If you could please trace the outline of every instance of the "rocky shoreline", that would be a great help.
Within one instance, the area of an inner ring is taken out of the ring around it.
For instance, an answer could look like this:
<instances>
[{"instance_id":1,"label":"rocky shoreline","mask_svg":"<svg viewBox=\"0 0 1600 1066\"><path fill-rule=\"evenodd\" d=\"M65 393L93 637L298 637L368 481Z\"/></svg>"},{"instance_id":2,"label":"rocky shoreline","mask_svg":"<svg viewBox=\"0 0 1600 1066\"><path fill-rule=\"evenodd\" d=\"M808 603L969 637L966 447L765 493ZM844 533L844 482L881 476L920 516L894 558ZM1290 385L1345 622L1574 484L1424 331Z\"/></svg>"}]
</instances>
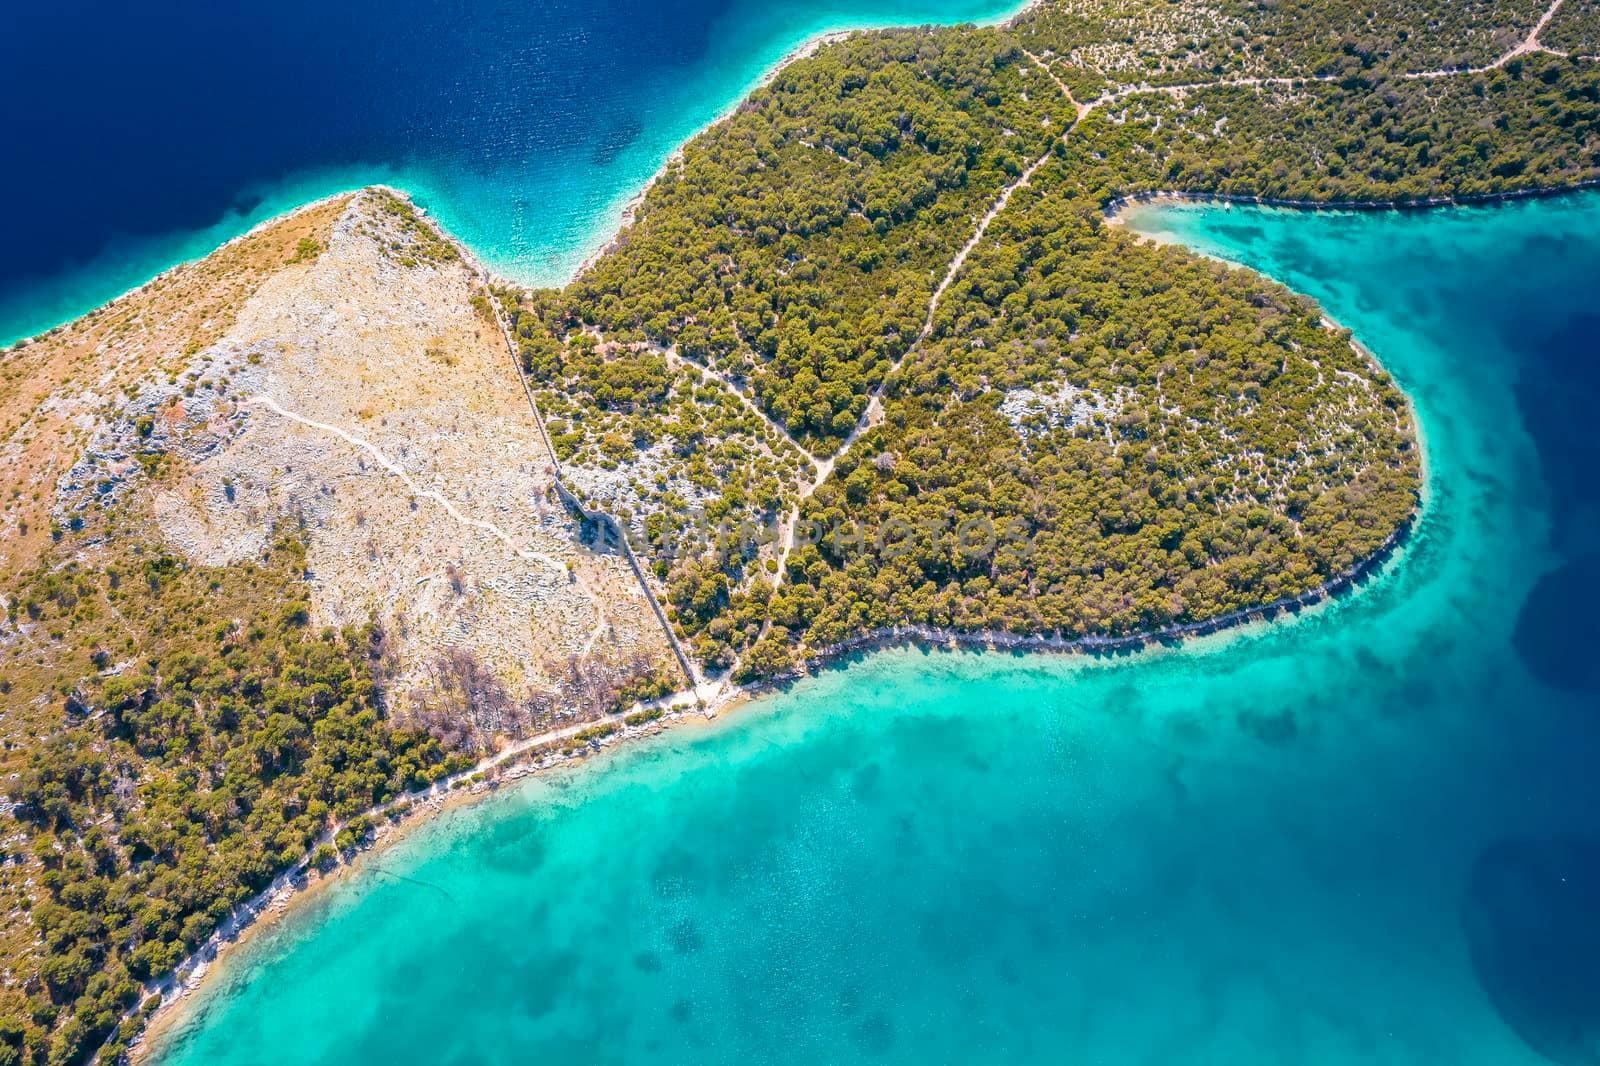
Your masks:
<instances>
[{"instance_id":1,"label":"rocky shoreline","mask_svg":"<svg viewBox=\"0 0 1600 1066\"><path fill-rule=\"evenodd\" d=\"M1483 205L1557 196L1600 186L1600 179L1586 179L1558 186L1545 186L1491 193L1390 200L1314 200L1267 197L1251 195L1168 190L1141 192L1115 198L1104 205L1102 212L1106 222L1115 225L1125 224L1124 216L1129 210L1142 206L1185 203L1288 208L1309 211L1335 211L1368 212L1427 210L1442 207Z\"/></svg>"},{"instance_id":2,"label":"rocky shoreline","mask_svg":"<svg viewBox=\"0 0 1600 1066\"><path fill-rule=\"evenodd\" d=\"M965 631L915 625L878 629L815 652L795 671L744 685L721 684L702 714L694 702L702 695L687 690L629 711L628 717L655 709L663 712L637 726L625 726L571 749L553 748L559 741L511 747L420 792L402 795L356 817L387 818L396 810L403 813L379 825L372 835L329 871L313 876L311 856L318 844L331 843L345 822L328 830L301 861L239 907L197 951L171 974L147 988L147 995L163 996L140 1037L131 1045L136 1060L148 1055L152 1041L180 1020L183 1005L223 958L348 872L359 872L359 860L399 841L407 832L449 807L493 794L498 787L533 774L576 763L593 754L688 724L695 724L788 686L805 677L868 652L903 647L1082 654L1103 657L1134 653L1159 645L1168 646L1288 615L1322 604L1351 589L1386 564L1405 545L1416 524L1416 511L1377 548L1346 572L1306 592L1210 618L1119 636L1091 635L1073 638L989 630ZM573 729L603 723L581 723Z\"/></svg>"},{"instance_id":3,"label":"rocky shoreline","mask_svg":"<svg viewBox=\"0 0 1600 1066\"><path fill-rule=\"evenodd\" d=\"M695 140L736 113L747 102L753 93L767 87L790 65L813 55L823 48L842 41L857 33L873 32L870 28L863 27L821 32L800 43L788 51L730 104L688 136L680 146L671 153L645 183L625 203L611 237L584 259L565 284L569 284L584 276L600 259L626 245L626 231L632 227L647 196L664 174L682 162L686 148ZM1009 26L1039 4L1042 0L1025 0L1014 12L1000 20L998 24Z\"/></svg>"},{"instance_id":4,"label":"rocky shoreline","mask_svg":"<svg viewBox=\"0 0 1600 1066\"><path fill-rule=\"evenodd\" d=\"M685 722L706 721L698 709L669 697L646 708L633 708L626 717L642 714L646 720L583 741L580 746L564 746L555 738L541 744L513 745L420 791L403 794L325 830L295 865L279 874L265 888L237 907L200 947L167 975L146 985L144 998L129 1016L160 996L129 1048L132 1061L145 1061L155 1042L181 1020L190 997L215 970L218 963L350 873L359 873L363 860L382 852L442 811L493 795L500 787L538 773L572 765L626 742L657 734ZM338 854L335 864L318 870L311 859L321 845L331 845L342 829L356 819L381 819L364 840ZM582 722L568 728L579 731L604 723Z\"/></svg>"},{"instance_id":5,"label":"rocky shoreline","mask_svg":"<svg viewBox=\"0 0 1600 1066\"><path fill-rule=\"evenodd\" d=\"M814 54L823 47L843 40L859 30L828 31L810 38L785 53L772 67L762 74L753 86L715 116L692 132L678 148L671 152L653 174L625 203L611 237L584 259L568 280L569 284L581 277L603 258L625 245L627 232L636 221L637 213L656 184L669 170L681 164L688 145L731 116L746 103L752 93L768 86L787 67Z\"/></svg>"},{"instance_id":6,"label":"rocky shoreline","mask_svg":"<svg viewBox=\"0 0 1600 1066\"><path fill-rule=\"evenodd\" d=\"M861 653L907 646L949 649L959 647L993 651L1017 651L1091 655L1104 657L1140 651L1157 645L1178 646L1187 638L1202 637L1291 614L1322 604L1349 590L1386 564L1407 542L1419 515L1415 511L1372 552L1348 571L1301 594L1205 619L1119 636L1089 635L1072 638L992 630L965 631L918 625L899 626L873 630L816 652L792 673L741 687L739 697L746 699L779 688L820 669L832 666Z\"/></svg>"},{"instance_id":7,"label":"rocky shoreline","mask_svg":"<svg viewBox=\"0 0 1600 1066\"><path fill-rule=\"evenodd\" d=\"M118 309L141 296L156 292L187 270L228 248L237 246L260 234L320 208L351 198L366 188L387 188L378 183L366 186L342 190L301 204L257 223L245 231L222 242L205 255L176 263L143 282L80 315L76 315L47 328L0 346L0 351L23 348L71 328L92 316Z\"/></svg>"}]
</instances>

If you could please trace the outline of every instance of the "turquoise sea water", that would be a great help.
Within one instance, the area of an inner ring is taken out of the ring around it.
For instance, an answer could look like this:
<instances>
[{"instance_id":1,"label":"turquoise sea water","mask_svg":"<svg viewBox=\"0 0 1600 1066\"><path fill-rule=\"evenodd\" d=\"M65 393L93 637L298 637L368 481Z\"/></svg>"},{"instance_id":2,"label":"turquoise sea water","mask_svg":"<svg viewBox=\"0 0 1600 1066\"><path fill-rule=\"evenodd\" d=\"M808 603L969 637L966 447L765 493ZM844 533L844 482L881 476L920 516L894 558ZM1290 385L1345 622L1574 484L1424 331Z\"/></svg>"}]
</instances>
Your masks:
<instances>
[{"instance_id":1,"label":"turquoise sea water","mask_svg":"<svg viewBox=\"0 0 1600 1066\"><path fill-rule=\"evenodd\" d=\"M1380 355L1415 398L1430 448L1429 506L1405 554L1355 594L1297 619L1117 660L891 650L817 677L704 728L684 729L504 792L427 824L224 963L158 1057L163 1064L478 1062L673 1063L1490 1064L1593 1063L1600 1027L1599 703L1589 643L1597 484L1589 413L1600 396L1594 279L1600 276L1600 196L1491 209L1366 216L1185 208L1144 212L1135 224L1263 269L1316 296Z\"/></svg>"},{"instance_id":2,"label":"turquoise sea water","mask_svg":"<svg viewBox=\"0 0 1600 1066\"><path fill-rule=\"evenodd\" d=\"M559 284L615 230L625 202L680 143L745 92L789 50L827 29L1000 20L1019 6L1017 0L637 0L455 0L279 0L269 7L179 0L152 7L65 0L57 4L14 4L0 36L0 135L14 164L0 169L0 201L6 205L12 254L0 260L0 345L74 318L182 261L203 255L250 226L312 199L379 181L407 190L501 275L527 284Z\"/></svg>"}]
</instances>

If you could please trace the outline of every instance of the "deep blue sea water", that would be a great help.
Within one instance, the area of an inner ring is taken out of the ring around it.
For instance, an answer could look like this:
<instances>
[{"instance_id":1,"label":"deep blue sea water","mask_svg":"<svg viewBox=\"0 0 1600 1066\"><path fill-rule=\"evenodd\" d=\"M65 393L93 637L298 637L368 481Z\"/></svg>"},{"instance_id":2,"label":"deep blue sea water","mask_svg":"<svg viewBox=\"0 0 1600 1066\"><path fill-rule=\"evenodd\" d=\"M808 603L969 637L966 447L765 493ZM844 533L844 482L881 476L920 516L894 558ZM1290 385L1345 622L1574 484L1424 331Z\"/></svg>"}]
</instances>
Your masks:
<instances>
[{"instance_id":1,"label":"deep blue sea water","mask_svg":"<svg viewBox=\"0 0 1600 1066\"><path fill-rule=\"evenodd\" d=\"M164 1066L264 1063L959 1063L1510 1066L1595 1063L1600 1032L1600 702L1593 655L1597 506L1593 412L1600 408L1600 194L1505 207L1403 215L1313 215L1204 207L1145 211L1134 224L1269 272L1317 298L1382 357L1416 401L1430 460L1427 509L1406 551L1377 578L1326 608L1184 646L1110 660L898 650L870 656L732 714L513 788L423 826L223 963L158 1056Z\"/></svg>"},{"instance_id":2,"label":"deep blue sea water","mask_svg":"<svg viewBox=\"0 0 1600 1066\"><path fill-rule=\"evenodd\" d=\"M1017 0L382 0L280 0L268 5L179 0L157 4L61 0L8 4L0 22L0 198L8 223L8 253L0 259L0 345L69 319L299 203L378 180L409 190L492 268L530 284L558 284L613 231L626 201L686 137L737 99L787 51L824 29L998 19L1018 7Z\"/></svg>"}]
</instances>

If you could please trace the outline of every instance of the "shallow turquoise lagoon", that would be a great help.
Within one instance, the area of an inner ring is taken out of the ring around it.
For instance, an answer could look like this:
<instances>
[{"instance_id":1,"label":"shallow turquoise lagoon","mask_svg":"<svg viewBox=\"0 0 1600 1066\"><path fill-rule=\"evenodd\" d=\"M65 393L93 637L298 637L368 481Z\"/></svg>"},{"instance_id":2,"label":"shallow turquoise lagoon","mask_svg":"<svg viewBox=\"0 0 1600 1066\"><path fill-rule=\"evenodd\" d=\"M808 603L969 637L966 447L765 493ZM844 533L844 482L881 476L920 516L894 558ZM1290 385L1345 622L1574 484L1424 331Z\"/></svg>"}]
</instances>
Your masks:
<instances>
[{"instance_id":1,"label":"shallow turquoise lagoon","mask_svg":"<svg viewBox=\"0 0 1600 1066\"><path fill-rule=\"evenodd\" d=\"M1600 196L1416 215L1313 215L1207 208L1148 210L1134 224L1268 271L1316 297L1378 353L1416 399L1429 444L1428 510L1403 557L1354 595L1298 618L1117 660L892 650L827 673L707 727L686 729L505 792L427 825L224 964L159 1058L167 1066L263 1063L687 1063L1478 1064L1593 1063L1600 1017L1599 709L1586 623L1597 539L1591 414L1600 374L1593 281L1600 276Z\"/></svg>"}]
</instances>

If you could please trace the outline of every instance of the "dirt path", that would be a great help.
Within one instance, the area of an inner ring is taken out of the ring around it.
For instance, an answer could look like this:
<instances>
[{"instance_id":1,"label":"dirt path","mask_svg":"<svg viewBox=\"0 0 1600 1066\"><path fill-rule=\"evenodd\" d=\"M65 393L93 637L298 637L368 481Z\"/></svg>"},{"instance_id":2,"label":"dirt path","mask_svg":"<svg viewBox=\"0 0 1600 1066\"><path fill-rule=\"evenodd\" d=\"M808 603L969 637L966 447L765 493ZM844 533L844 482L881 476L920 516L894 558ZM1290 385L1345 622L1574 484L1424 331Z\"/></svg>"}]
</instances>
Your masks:
<instances>
[{"instance_id":1,"label":"dirt path","mask_svg":"<svg viewBox=\"0 0 1600 1066\"><path fill-rule=\"evenodd\" d=\"M674 347L651 344L648 348L665 356L670 365L682 366L691 370L710 383L721 385L734 394L745 409L755 416L776 435L791 446L811 465L814 471L821 467L822 461L758 406L751 394L737 385L730 379L696 361L680 355Z\"/></svg>"},{"instance_id":2,"label":"dirt path","mask_svg":"<svg viewBox=\"0 0 1600 1066\"><path fill-rule=\"evenodd\" d=\"M913 343L895 361L878 385L870 393L863 414L835 452L823 459L803 446L761 409L754 398L718 372L678 354L674 347L649 345L673 362L692 368L697 373L732 390L744 406L809 460L816 476L803 490L782 526L775 589L785 581L788 560L795 547L795 532L804 503L829 479L840 458L847 454L864 432L882 423L883 399L890 379L931 335L940 302L965 263L1017 190L1027 187L1036 173L1047 163L1054 149L1054 140L1051 149L1032 162L1017 179L1003 187L987 211L979 219L971 236L954 255L928 302L924 323ZM1340 75L1314 75L1235 78L1161 86L1136 85L1114 90L1088 102L1078 102L1067 85L1039 55L1023 50L1028 59L1049 78L1074 110L1074 118L1059 137L1064 140L1095 109L1133 96L1152 93L1180 96L1190 91L1226 87L1262 87L1337 82ZM1398 77L1410 80L1477 74L1499 69L1518 56L1540 52L1566 56L1541 44L1539 36L1565 1L1554 0L1524 38L1492 62L1481 67L1460 67L1404 73Z\"/></svg>"},{"instance_id":3,"label":"dirt path","mask_svg":"<svg viewBox=\"0 0 1600 1066\"><path fill-rule=\"evenodd\" d=\"M890 379L931 334L939 304L974 249L981 242L994 219L1005 209L1015 192L1029 185L1034 175L1049 160L1055 142L1050 150L1030 164L1017 179L1003 188L977 224L970 238L955 254L929 300L924 324L915 341L900 355L878 386L871 391L864 413L836 451L829 458L815 461L817 479L803 492L787 524L774 587L780 586L786 577L786 562L794 547L793 532L802 506L828 478L840 458L849 452L861 435L883 421L883 397ZM1038 56L1025 50L1028 60L1045 73L1074 109L1075 118L1059 137L1066 138L1095 109L1135 95L1155 93L1180 96L1189 91L1232 86L1257 87L1338 81L1340 76L1328 75L1236 78L1163 86L1135 85L1116 90L1086 102L1077 101L1064 81ZM1541 44L1538 38L1565 0L1554 0L1528 34L1514 46L1491 63L1481 67L1450 68L1407 73L1400 76L1410 80L1482 73L1501 68L1518 56L1544 51L1563 56Z\"/></svg>"},{"instance_id":4,"label":"dirt path","mask_svg":"<svg viewBox=\"0 0 1600 1066\"><path fill-rule=\"evenodd\" d=\"M1261 76L1230 78L1162 85L1137 84L1116 89L1079 106L1080 119L1095 108L1137 95L1152 94L1180 96L1190 91L1228 87L1251 87L1294 86L1313 83L1333 83L1343 80L1343 75L1301 75L1297 76ZM1478 66L1462 66L1403 72L1394 76L1401 80L1427 80L1486 73L1500 69L1518 57L1542 52L1564 58L1593 59L1597 57L1570 54L1544 45L1539 37L1565 1L1553 0L1530 31L1514 46L1489 63ZM1040 63L1065 92L1067 87L1044 64Z\"/></svg>"},{"instance_id":5,"label":"dirt path","mask_svg":"<svg viewBox=\"0 0 1600 1066\"><path fill-rule=\"evenodd\" d=\"M552 569L563 579L567 573L567 564L562 560L519 544L514 537L495 523L469 517L439 491L422 487L409 473L374 444L335 425L306 417L284 407L273 398L258 395L243 400L246 405L263 407L292 422L336 437L370 456L384 471L400 480L414 496L433 501L459 524L485 532L501 542L526 561L536 561ZM607 619L601 603L594 593L580 582L579 588L589 602L596 615L596 623L580 653L580 657L587 656L606 631Z\"/></svg>"},{"instance_id":6,"label":"dirt path","mask_svg":"<svg viewBox=\"0 0 1600 1066\"><path fill-rule=\"evenodd\" d=\"M1486 69L1498 69L1517 56L1547 50L1540 40L1540 36L1562 5L1565 0L1553 0L1553 1L1526 37L1516 46L1503 55Z\"/></svg>"},{"instance_id":7,"label":"dirt path","mask_svg":"<svg viewBox=\"0 0 1600 1066\"><path fill-rule=\"evenodd\" d=\"M625 527L610 515L596 509L586 509L564 483L559 459L553 448L543 417L525 373L508 325L488 276L479 266L474 268L485 290L484 294L498 327L517 380L523 392L548 455L554 485L562 499L586 517L598 520L615 538L688 683L689 690L697 692L703 681L694 659L685 650L652 587L628 540ZM465 262L475 263L458 244Z\"/></svg>"},{"instance_id":8,"label":"dirt path","mask_svg":"<svg viewBox=\"0 0 1600 1066\"><path fill-rule=\"evenodd\" d=\"M956 253L929 299L924 322L916 338L893 364L883 380L869 395L868 405L856 425L827 463L829 474L839 458L847 453L862 433L882 421L882 398L889 380L931 334L939 304L947 290L996 217L1004 210L1015 193L1030 184L1033 177L1050 159L1057 141L1065 139L1094 105L1078 103L1065 84L1037 57L1030 53L1024 53L1047 74L1074 109L1075 117L1057 138L1052 139L1050 149L1029 165L1017 179L1003 187L990 207L979 219L971 236ZM827 477L824 473L817 484Z\"/></svg>"},{"instance_id":9,"label":"dirt path","mask_svg":"<svg viewBox=\"0 0 1600 1066\"><path fill-rule=\"evenodd\" d=\"M796 545L796 532L804 504L831 475L839 460L849 452L863 433L881 423L883 416L882 398L891 379L931 335L940 302L972 252L983 239L990 225L1006 207L1014 194L1031 183L1032 177L1050 160L1057 142L1066 138L1094 105L1079 104L1068 87L1042 60L1030 52L1025 52L1029 59L1046 74L1073 108L1075 116L1058 137L1052 138L1049 149L1027 166L1020 175L1002 188L988 209L978 220L971 236L956 252L928 301L924 322L916 338L894 362L879 383L870 393L863 413L837 450L825 459L814 460L817 477L801 494L781 530L782 546L778 554L778 569L773 581L774 590L781 587L787 576L787 563ZM763 622L758 641L770 631L771 621L769 617Z\"/></svg>"},{"instance_id":10,"label":"dirt path","mask_svg":"<svg viewBox=\"0 0 1600 1066\"><path fill-rule=\"evenodd\" d=\"M1075 99L1069 88L1047 63L1031 51L1023 50L1028 59L1052 81L1061 93L1073 106L1080 120L1092 105L1081 103Z\"/></svg>"}]
</instances>

